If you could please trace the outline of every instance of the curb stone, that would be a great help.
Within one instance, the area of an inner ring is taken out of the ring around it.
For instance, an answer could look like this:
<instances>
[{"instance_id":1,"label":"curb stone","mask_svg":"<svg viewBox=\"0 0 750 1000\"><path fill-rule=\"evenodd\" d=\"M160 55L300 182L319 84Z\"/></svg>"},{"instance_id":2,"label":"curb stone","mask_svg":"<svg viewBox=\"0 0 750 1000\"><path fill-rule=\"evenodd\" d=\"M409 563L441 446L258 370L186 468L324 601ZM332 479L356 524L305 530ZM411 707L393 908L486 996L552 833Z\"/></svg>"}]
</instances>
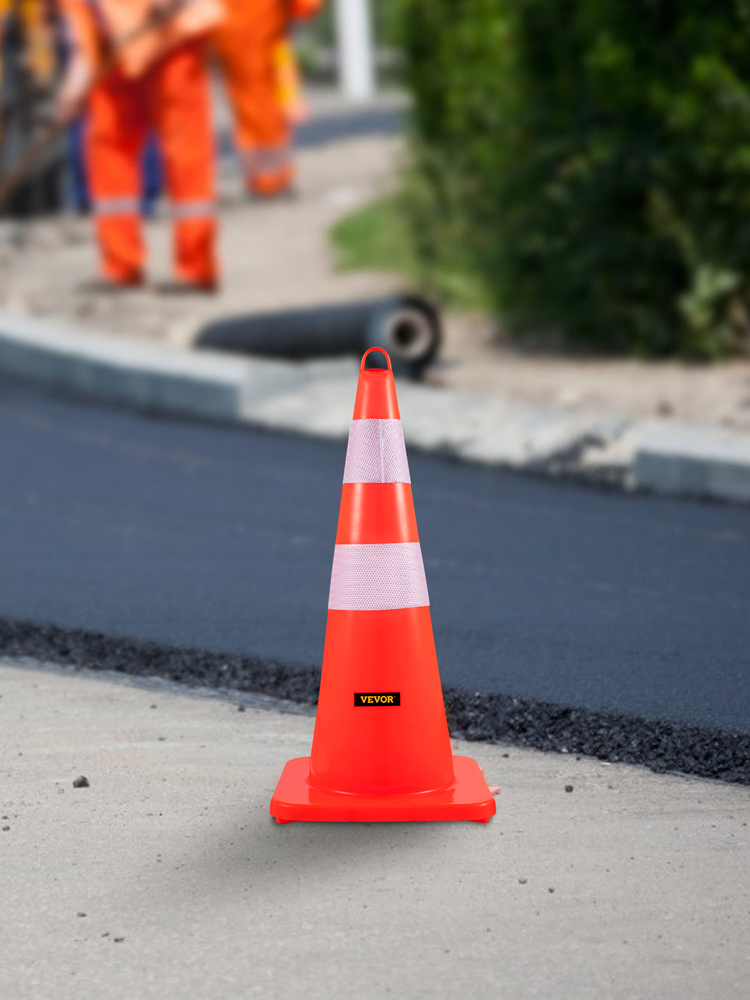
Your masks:
<instances>
[{"instance_id":1,"label":"curb stone","mask_svg":"<svg viewBox=\"0 0 750 1000\"><path fill-rule=\"evenodd\" d=\"M163 414L251 424L271 429L344 439L348 432L358 365L354 359L294 362L187 351L173 347L78 332L60 325L0 310L0 373L46 387L65 390L100 400ZM750 436L723 427L663 420L634 421L619 415L534 407L505 398L400 381L399 400L408 444L472 461L616 484L622 487L750 503Z\"/></svg>"},{"instance_id":2,"label":"curb stone","mask_svg":"<svg viewBox=\"0 0 750 1000\"><path fill-rule=\"evenodd\" d=\"M633 480L636 487L666 494L695 496L746 503L750 501L750 436L715 425L661 420L642 421L638 428L633 469Z\"/></svg>"},{"instance_id":3,"label":"curb stone","mask_svg":"<svg viewBox=\"0 0 750 1000\"><path fill-rule=\"evenodd\" d=\"M219 419L234 419L241 408L246 381L241 363L216 357L208 357L203 361L189 354L160 346L113 340L98 336L89 336L29 318L0 313L0 370L3 374L27 380L46 387L68 390L106 401L126 404L153 411Z\"/></svg>"}]
</instances>

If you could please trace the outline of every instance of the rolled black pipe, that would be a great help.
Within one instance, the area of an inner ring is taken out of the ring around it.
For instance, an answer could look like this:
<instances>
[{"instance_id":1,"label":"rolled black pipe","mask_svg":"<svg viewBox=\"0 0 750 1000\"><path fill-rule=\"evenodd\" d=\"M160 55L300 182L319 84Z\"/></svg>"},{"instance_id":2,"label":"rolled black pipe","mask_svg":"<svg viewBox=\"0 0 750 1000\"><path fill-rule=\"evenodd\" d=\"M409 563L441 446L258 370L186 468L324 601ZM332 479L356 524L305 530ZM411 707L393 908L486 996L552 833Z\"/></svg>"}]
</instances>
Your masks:
<instances>
[{"instance_id":1,"label":"rolled black pipe","mask_svg":"<svg viewBox=\"0 0 750 1000\"><path fill-rule=\"evenodd\" d=\"M228 352L297 359L350 354L358 356L371 347L383 347L389 352L395 374L417 378L436 355L442 338L440 315L434 305L419 296L401 295L374 301L230 317L214 321L203 327L195 341L196 347ZM385 359L375 354L372 358L372 367L385 367Z\"/></svg>"}]
</instances>

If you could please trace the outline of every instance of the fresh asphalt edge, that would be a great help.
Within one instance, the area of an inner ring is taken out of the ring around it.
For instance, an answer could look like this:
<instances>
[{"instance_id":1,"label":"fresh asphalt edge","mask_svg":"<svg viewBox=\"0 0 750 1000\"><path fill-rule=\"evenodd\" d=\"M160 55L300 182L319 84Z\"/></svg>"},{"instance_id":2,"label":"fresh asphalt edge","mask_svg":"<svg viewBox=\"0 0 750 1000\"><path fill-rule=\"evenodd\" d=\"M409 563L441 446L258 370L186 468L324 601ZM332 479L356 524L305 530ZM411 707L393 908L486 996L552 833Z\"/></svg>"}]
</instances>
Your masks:
<instances>
[{"instance_id":1,"label":"fresh asphalt edge","mask_svg":"<svg viewBox=\"0 0 750 1000\"><path fill-rule=\"evenodd\" d=\"M589 756L607 762L643 765L657 772L676 772L750 786L750 735L543 702L496 693L470 693L453 688L444 688L444 698L451 736L462 739L506 744L546 751ZM319 668L250 656L230 655L106 636L99 633L0 618L0 655L16 659L28 658L91 671L113 672L143 678L161 678L189 686L257 694L309 706L317 705L320 680Z\"/></svg>"}]
</instances>

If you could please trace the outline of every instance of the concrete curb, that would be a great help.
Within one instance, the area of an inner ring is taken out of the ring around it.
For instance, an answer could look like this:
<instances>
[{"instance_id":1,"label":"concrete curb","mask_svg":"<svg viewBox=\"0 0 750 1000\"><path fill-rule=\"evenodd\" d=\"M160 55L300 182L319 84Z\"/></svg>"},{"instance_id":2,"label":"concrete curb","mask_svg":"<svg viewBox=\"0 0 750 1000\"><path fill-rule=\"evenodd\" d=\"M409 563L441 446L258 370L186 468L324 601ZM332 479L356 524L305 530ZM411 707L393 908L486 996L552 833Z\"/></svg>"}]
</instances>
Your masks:
<instances>
[{"instance_id":1,"label":"concrete curb","mask_svg":"<svg viewBox=\"0 0 750 1000\"><path fill-rule=\"evenodd\" d=\"M4 374L32 381L43 386L74 391L96 398L154 411L220 419L235 419L241 411L246 380L242 362L213 356L204 358L154 345L120 341L93 335L81 335L71 330L24 317L0 313L0 369Z\"/></svg>"},{"instance_id":2,"label":"concrete curb","mask_svg":"<svg viewBox=\"0 0 750 1000\"><path fill-rule=\"evenodd\" d=\"M353 359L299 363L190 351L76 331L43 321L0 311L0 374L149 412L243 423L323 437L344 438L348 432L358 367ZM591 480L676 495L687 495L750 503L750 437L721 427L653 420L633 421L619 415L536 408L505 398L399 382L399 399L408 444L469 460Z\"/></svg>"},{"instance_id":3,"label":"concrete curb","mask_svg":"<svg viewBox=\"0 0 750 1000\"><path fill-rule=\"evenodd\" d=\"M750 501L750 437L721 427L697 423L658 421L643 421L638 430L638 439L634 455L633 476L634 486L665 494L687 495L746 503Z\"/></svg>"}]
</instances>

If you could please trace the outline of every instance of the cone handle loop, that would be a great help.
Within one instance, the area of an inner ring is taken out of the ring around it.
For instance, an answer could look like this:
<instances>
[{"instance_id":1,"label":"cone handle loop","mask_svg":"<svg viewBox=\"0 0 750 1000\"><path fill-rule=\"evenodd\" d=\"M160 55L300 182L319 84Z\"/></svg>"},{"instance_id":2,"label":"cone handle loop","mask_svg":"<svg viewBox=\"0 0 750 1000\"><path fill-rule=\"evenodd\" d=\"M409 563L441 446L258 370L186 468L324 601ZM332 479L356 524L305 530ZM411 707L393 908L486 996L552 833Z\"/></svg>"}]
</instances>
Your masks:
<instances>
[{"instance_id":1,"label":"cone handle loop","mask_svg":"<svg viewBox=\"0 0 750 1000\"><path fill-rule=\"evenodd\" d=\"M361 362L360 371L377 371L383 369L365 369L365 362L369 354L374 351L378 351L384 355L386 359L388 371L392 372L391 360L387 351L380 347L375 346L368 349L363 356Z\"/></svg>"}]
</instances>

